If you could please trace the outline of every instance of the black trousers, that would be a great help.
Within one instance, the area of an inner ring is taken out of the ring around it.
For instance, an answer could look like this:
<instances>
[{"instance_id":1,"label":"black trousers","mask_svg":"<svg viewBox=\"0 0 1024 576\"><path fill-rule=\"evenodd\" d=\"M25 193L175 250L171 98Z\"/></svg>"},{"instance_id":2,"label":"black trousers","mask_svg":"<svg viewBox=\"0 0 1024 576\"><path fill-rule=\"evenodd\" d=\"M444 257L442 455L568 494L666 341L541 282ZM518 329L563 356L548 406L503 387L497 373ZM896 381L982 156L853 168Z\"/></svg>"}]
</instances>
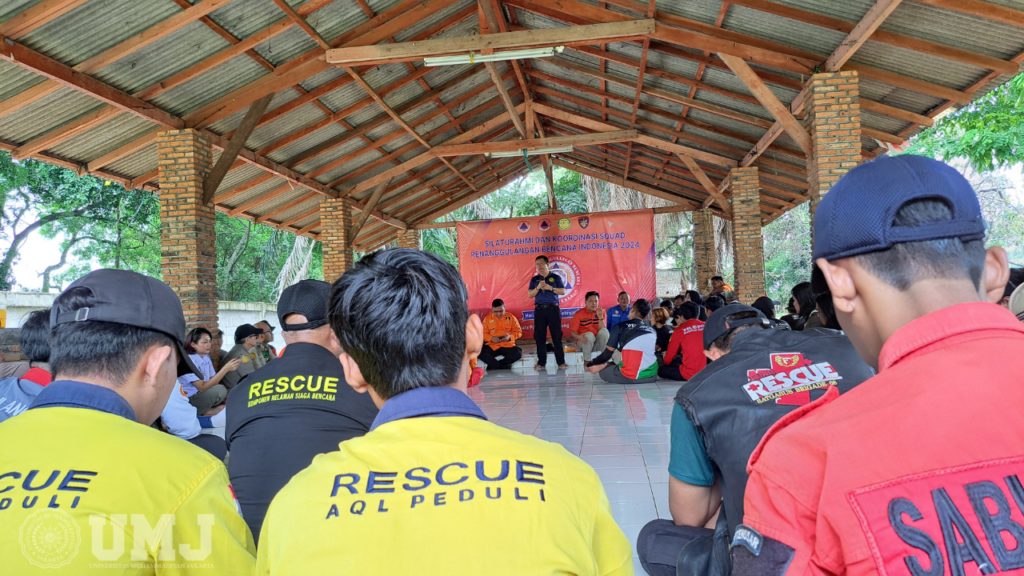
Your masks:
<instances>
[{"instance_id":1,"label":"black trousers","mask_svg":"<svg viewBox=\"0 0 1024 576\"><path fill-rule=\"evenodd\" d=\"M534 317L535 321L535 337L537 345L538 365L545 366L547 357L546 344L547 332L550 331L556 362L560 366L565 364L564 353L562 342L561 313L558 307L535 309Z\"/></svg>"},{"instance_id":2,"label":"black trousers","mask_svg":"<svg viewBox=\"0 0 1024 576\"><path fill-rule=\"evenodd\" d=\"M494 351L489 345L485 343L478 357L479 361L486 365L487 369L491 370L500 369L509 369L516 362L522 358L522 349L516 346L510 347L500 347Z\"/></svg>"},{"instance_id":3,"label":"black trousers","mask_svg":"<svg viewBox=\"0 0 1024 576\"><path fill-rule=\"evenodd\" d=\"M660 367L658 371L658 375L660 378L678 381L685 381L680 371L680 365L676 364L668 365L668 364Z\"/></svg>"},{"instance_id":4,"label":"black trousers","mask_svg":"<svg viewBox=\"0 0 1024 576\"><path fill-rule=\"evenodd\" d=\"M636 547L637 553L643 567L650 576L677 576L677 561L684 546L699 537L713 535L714 531L710 529L675 525L671 520L659 519L651 522L644 526L638 536ZM693 576L708 576L703 574Z\"/></svg>"},{"instance_id":5,"label":"black trousers","mask_svg":"<svg viewBox=\"0 0 1024 576\"><path fill-rule=\"evenodd\" d=\"M216 435L206 434L201 434L187 441L207 451L219 459L223 461L227 454L227 448L225 440Z\"/></svg>"}]
</instances>

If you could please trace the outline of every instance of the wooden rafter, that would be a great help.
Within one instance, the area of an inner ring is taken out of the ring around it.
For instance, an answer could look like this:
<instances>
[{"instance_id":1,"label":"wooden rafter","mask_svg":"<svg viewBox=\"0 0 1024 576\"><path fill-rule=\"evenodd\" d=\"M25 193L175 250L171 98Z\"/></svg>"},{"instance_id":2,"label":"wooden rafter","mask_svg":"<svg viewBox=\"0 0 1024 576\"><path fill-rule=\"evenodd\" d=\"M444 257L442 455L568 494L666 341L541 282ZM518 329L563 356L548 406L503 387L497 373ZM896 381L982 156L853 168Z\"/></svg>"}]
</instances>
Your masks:
<instances>
[{"instance_id":1,"label":"wooden rafter","mask_svg":"<svg viewBox=\"0 0 1024 576\"><path fill-rule=\"evenodd\" d=\"M88 0L45 0L15 15L0 25L0 36L17 39L23 36L85 3Z\"/></svg>"},{"instance_id":2,"label":"wooden rafter","mask_svg":"<svg viewBox=\"0 0 1024 576\"><path fill-rule=\"evenodd\" d=\"M593 43L600 40L619 40L645 37L655 32L654 20L633 20L625 23L534 30L431 40L416 42L342 48L329 50L327 54L327 63L346 66L422 60L427 57L493 50L532 48L551 46Z\"/></svg>"},{"instance_id":3,"label":"wooden rafter","mask_svg":"<svg viewBox=\"0 0 1024 576\"><path fill-rule=\"evenodd\" d=\"M231 167L235 162L249 137L255 128L259 119L266 110L273 98L274 94L269 94L253 103L216 163L204 180L202 202L207 205L213 200L215 192Z\"/></svg>"},{"instance_id":4,"label":"wooden rafter","mask_svg":"<svg viewBox=\"0 0 1024 576\"><path fill-rule=\"evenodd\" d=\"M383 181L378 184L373 193L365 205L365 209L361 212L356 221L352 226L350 232L349 237L355 239L366 222L370 214L377 206L388 186L388 181Z\"/></svg>"},{"instance_id":5,"label":"wooden rafter","mask_svg":"<svg viewBox=\"0 0 1024 576\"><path fill-rule=\"evenodd\" d=\"M866 14L830 56L825 61L823 69L829 72L838 71L872 35L891 13L900 5L902 0L877 0L875 4Z\"/></svg>"},{"instance_id":6,"label":"wooden rafter","mask_svg":"<svg viewBox=\"0 0 1024 576\"><path fill-rule=\"evenodd\" d=\"M590 133L577 136L497 142L482 144L459 144L434 147L431 153L437 157L448 156L460 156L476 154L487 154L499 152L515 152L523 150L534 150L546 148L569 146L583 146L611 142L629 142L635 140L639 135L636 130L619 130Z\"/></svg>"},{"instance_id":7,"label":"wooden rafter","mask_svg":"<svg viewBox=\"0 0 1024 576\"><path fill-rule=\"evenodd\" d=\"M20 160L52 147L66 140L78 135L99 124L121 113L121 109L111 106L104 106L83 115L72 121L49 131L25 143L12 152L11 156L16 160Z\"/></svg>"}]
</instances>

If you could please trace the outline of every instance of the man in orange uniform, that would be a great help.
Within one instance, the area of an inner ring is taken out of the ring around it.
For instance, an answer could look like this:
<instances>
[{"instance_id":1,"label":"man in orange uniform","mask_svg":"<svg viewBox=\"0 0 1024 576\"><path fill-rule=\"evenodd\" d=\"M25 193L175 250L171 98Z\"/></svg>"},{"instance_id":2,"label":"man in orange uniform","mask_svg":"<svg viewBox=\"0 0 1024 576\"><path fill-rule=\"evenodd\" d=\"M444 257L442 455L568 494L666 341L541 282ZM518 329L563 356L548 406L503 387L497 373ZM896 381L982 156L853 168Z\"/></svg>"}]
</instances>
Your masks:
<instances>
[{"instance_id":1,"label":"man in orange uniform","mask_svg":"<svg viewBox=\"0 0 1024 576\"><path fill-rule=\"evenodd\" d=\"M823 574L852 575L1024 574L1024 375L1024 326L998 303L1008 278L1007 253L1000 247L985 248L985 225L975 191L955 169L929 158L905 155L881 158L852 170L821 199L814 219L814 291L830 290L838 319L861 357L879 373L838 399L832 392L778 421L749 459L744 524L732 538L733 574L765 576Z\"/></svg>"},{"instance_id":2,"label":"man in orange uniform","mask_svg":"<svg viewBox=\"0 0 1024 576\"><path fill-rule=\"evenodd\" d=\"M586 294L585 301L586 307L575 312L570 323L571 334L582 354L584 362L590 362L593 350L604 351L609 337L609 332L604 326L605 311L600 307L599 298L599 292L591 291Z\"/></svg>"},{"instance_id":3,"label":"man in orange uniform","mask_svg":"<svg viewBox=\"0 0 1024 576\"><path fill-rule=\"evenodd\" d=\"M515 345L515 341L522 336L522 331L518 320L511 314L506 313L505 306L502 299L495 299L492 303L492 313L484 318L483 323L486 347L484 346L479 356L479 361L485 364L488 370L502 370L511 369L512 365L522 358L522 350Z\"/></svg>"}]
</instances>

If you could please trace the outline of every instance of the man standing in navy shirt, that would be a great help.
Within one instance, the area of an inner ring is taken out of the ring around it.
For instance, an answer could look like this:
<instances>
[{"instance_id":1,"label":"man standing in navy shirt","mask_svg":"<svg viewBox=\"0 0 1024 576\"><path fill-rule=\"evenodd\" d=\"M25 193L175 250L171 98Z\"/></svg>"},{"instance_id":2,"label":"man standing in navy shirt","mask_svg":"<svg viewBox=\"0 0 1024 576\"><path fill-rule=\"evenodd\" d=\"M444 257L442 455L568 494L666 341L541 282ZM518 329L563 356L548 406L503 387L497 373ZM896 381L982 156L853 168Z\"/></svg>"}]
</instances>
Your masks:
<instances>
[{"instance_id":1,"label":"man standing in navy shirt","mask_svg":"<svg viewBox=\"0 0 1024 576\"><path fill-rule=\"evenodd\" d=\"M535 370L539 371L545 368L547 356L546 349L546 334L550 330L556 361L560 369L565 369L569 366L565 365L562 341L561 314L559 306L559 296L565 294L565 289L561 277L556 274L550 272L548 258L544 256L538 256L535 261L537 274L531 280L529 285L528 296L535 300L535 308L534 317L538 359Z\"/></svg>"},{"instance_id":2,"label":"man standing in navy shirt","mask_svg":"<svg viewBox=\"0 0 1024 576\"><path fill-rule=\"evenodd\" d=\"M625 321L629 319L629 314L631 309L630 302L630 297L628 293L624 291L619 293L618 298L618 305L608 310L607 315L607 326L609 330L617 324Z\"/></svg>"}]
</instances>

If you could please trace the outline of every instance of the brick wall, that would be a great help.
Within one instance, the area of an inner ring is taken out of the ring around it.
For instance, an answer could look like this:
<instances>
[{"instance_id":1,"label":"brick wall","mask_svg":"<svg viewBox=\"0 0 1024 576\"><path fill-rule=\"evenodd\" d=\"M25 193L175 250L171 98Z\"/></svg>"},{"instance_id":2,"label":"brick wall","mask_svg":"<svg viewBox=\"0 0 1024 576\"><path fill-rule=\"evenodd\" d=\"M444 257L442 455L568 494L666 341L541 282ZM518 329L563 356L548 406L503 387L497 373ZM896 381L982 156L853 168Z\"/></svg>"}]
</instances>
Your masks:
<instances>
[{"instance_id":1,"label":"brick wall","mask_svg":"<svg viewBox=\"0 0 1024 576\"><path fill-rule=\"evenodd\" d=\"M861 121L859 99L859 79L856 71L815 74L809 79L804 124L811 136L814 155L808 162L807 169L812 219L819 199L847 172L861 163Z\"/></svg>"},{"instance_id":2,"label":"brick wall","mask_svg":"<svg viewBox=\"0 0 1024 576\"><path fill-rule=\"evenodd\" d=\"M420 231L415 229L409 229L398 233L397 244L399 248L403 248L420 249Z\"/></svg>"},{"instance_id":3,"label":"brick wall","mask_svg":"<svg viewBox=\"0 0 1024 576\"><path fill-rule=\"evenodd\" d=\"M159 195L161 207L161 256L163 280L175 290L181 300L188 329L199 326L210 329L214 336L214 352L220 348L221 340L218 324L218 306L215 235L215 211L212 205L202 205L203 182L211 167L212 151L207 139L193 129L165 131L158 138Z\"/></svg>"},{"instance_id":4,"label":"brick wall","mask_svg":"<svg viewBox=\"0 0 1024 576\"><path fill-rule=\"evenodd\" d=\"M694 257L696 272L695 280L696 284L695 289L702 293L707 293L711 277L718 274L717 252L715 243L714 222L715 217L709 208L692 212L694 225L693 233Z\"/></svg>"},{"instance_id":5,"label":"brick wall","mask_svg":"<svg viewBox=\"0 0 1024 576\"><path fill-rule=\"evenodd\" d=\"M759 175L757 167L733 168L731 177L733 224L735 289L740 302L748 305L765 293L762 232L761 221Z\"/></svg>"},{"instance_id":6,"label":"brick wall","mask_svg":"<svg viewBox=\"0 0 1024 576\"><path fill-rule=\"evenodd\" d=\"M352 220L352 205L350 200L346 199L325 198L320 200L320 209L321 229L320 240L322 244L324 279L331 284L353 265L353 254L352 243L349 237Z\"/></svg>"}]
</instances>

